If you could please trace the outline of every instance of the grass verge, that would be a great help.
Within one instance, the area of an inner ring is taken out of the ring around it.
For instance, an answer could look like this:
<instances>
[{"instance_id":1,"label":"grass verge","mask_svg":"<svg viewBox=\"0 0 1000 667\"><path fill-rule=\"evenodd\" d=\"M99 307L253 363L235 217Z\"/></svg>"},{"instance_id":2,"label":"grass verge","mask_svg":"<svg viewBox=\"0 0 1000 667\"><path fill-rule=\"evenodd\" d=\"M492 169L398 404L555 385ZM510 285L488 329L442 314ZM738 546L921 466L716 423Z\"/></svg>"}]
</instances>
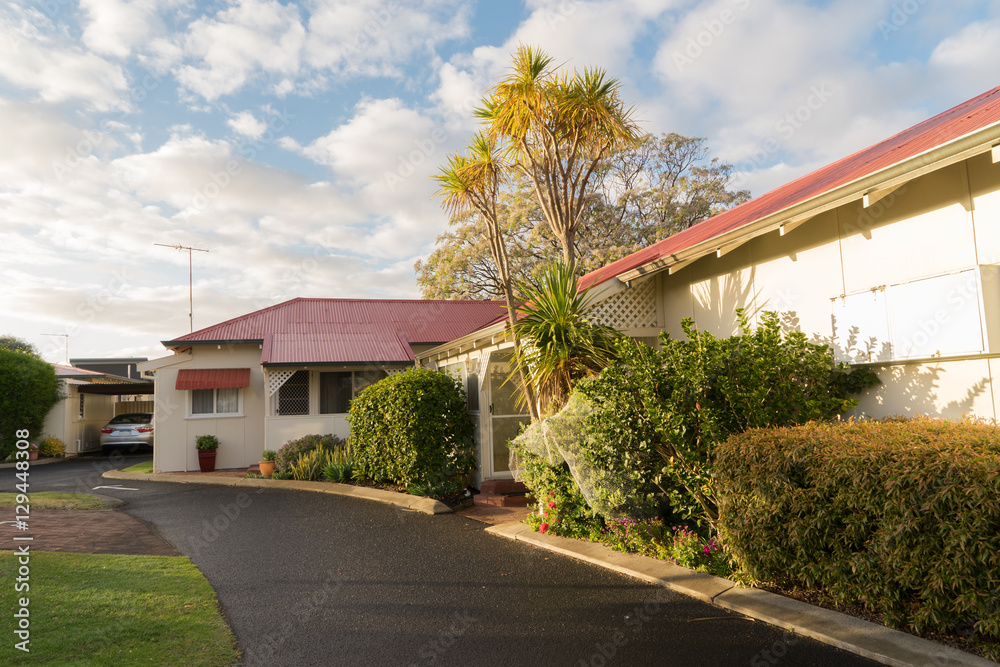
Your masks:
<instances>
[{"instance_id":1,"label":"grass verge","mask_svg":"<svg viewBox=\"0 0 1000 667\"><path fill-rule=\"evenodd\" d=\"M39 552L30 554L30 591L15 593L14 585L19 563L11 551L0 552L0 580L8 583L0 588L1 632L8 639L0 645L0 664L51 665L69 666L126 664L224 666L239 662L234 636L222 618L213 588L187 557L140 556ZM14 613L22 596L30 599L30 654L14 649Z\"/></svg>"},{"instance_id":2,"label":"grass verge","mask_svg":"<svg viewBox=\"0 0 1000 667\"><path fill-rule=\"evenodd\" d=\"M146 461L144 462L138 463L122 470L122 472L139 473L153 473L153 461Z\"/></svg>"},{"instance_id":3,"label":"grass verge","mask_svg":"<svg viewBox=\"0 0 1000 667\"><path fill-rule=\"evenodd\" d=\"M83 494L44 492L30 492L29 497L31 509L82 510L107 509L107 505L99 499L91 495ZM0 508L11 508L16 506L15 498L18 494L12 493L0 493Z\"/></svg>"}]
</instances>

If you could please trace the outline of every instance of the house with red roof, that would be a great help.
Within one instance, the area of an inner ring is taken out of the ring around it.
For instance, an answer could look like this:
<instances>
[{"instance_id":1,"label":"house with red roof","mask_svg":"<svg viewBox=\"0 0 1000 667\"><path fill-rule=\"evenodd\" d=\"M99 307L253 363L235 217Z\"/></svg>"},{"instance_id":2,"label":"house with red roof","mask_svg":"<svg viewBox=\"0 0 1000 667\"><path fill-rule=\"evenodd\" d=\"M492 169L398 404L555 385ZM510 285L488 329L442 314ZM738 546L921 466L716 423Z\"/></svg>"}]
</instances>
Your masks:
<instances>
[{"instance_id":1,"label":"house with red roof","mask_svg":"<svg viewBox=\"0 0 1000 667\"><path fill-rule=\"evenodd\" d=\"M255 465L264 449L278 449L288 441L309 434L350 435L346 415L351 400L359 391L389 374L413 366L418 354L483 327L501 315L505 306L499 302L296 298L163 342L174 354L139 365L143 371L155 374L156 445L154 449L154 467L158 472L199 470L195 440L200 435L216 435L220 441L216 465L220 468L240 468Z\"/></svg>"},{"instance_id":2,"label":"house with red roof","mask_svg":"<svg viewBox=\"0 0 1000 667\"><path fill-rule=\"evenodd\" d=\"M579 286L593 289L592 318L654 345L661 330L681 337L683 318L720 337L738 332L737 308L743 308L753 324L764 311L777 311L787 324L832 347L837 360L873 367L883 382L861 398L857 414L874 417L921 414L948 418L970 415L996 419L1000 412L1000 306L1000 86L877 143L580 278ZM511 478L506 444L527 418L515 405L506 379L510 343L502 338L502 321L416 355L419 363L477 378L482 476L484 480Z\"/></svg>"}]
</instances>

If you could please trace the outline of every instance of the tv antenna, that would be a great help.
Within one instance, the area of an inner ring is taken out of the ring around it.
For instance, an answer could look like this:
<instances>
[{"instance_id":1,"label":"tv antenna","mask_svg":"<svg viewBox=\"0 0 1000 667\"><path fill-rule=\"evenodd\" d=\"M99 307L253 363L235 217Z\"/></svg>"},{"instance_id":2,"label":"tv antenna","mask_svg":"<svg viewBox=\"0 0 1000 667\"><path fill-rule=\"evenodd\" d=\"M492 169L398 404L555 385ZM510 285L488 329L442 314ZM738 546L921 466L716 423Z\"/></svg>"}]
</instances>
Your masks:
<instances>
[{"instance_id":1,"label":"tv antenna","mask_svg":"<svg viewBox=\"0 0 1000 667\"><path fill-rule=\"evenodd\" d=\"M156 246L172 248L182 252L187 250L189 257L189 315L190 331L193 332L193 280L192 255L193 251L208 252L210 250L180 245L180 243L172 245L155 243Z\"/></svg>"},{"instance_id":2,"label":"tv antenna","mask_svg":"<svg viewBox=\"0 0 1000 667\"><path fill-rule=\"evenodd\" d=\"M50 334L40 334L46 336L50 336L65 337L65 348L66 364L69 365L69 334L65 333L52 333Z\"/></svg>"}]
</instances>

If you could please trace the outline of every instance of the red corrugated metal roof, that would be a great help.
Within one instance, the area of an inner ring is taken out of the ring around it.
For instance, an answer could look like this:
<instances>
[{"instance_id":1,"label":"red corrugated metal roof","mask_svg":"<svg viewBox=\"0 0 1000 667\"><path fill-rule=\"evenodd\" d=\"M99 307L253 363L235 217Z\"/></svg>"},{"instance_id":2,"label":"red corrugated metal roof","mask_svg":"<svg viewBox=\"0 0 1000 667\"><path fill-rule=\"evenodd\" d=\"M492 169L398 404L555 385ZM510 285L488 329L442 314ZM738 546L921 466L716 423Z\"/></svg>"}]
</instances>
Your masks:
<instances>
[{"instance_id":1,"label":"red corrugated metal roof","mask_svg":"<svg viewBox=\"0 0 1000 667\"><path fill-rule=\"evenodd\" d=\"M245 388L249 386L250 368L229 368L227 369L185 369L179 370L175 384L175 390L223 389L221 388Z\"/></svg>"},{"instance_id":2,"label":"red corrugated metal roof","mask_svg":"<svg viewBox=\"0 0 1000 667\"><path fill-rule=\"evenodd\" d=\"M278 364L393 362L413 361L409 344L439 344L464 336L487 324L503 312L504 304L500 302L476 301L380 300L297 298L164 342L169 348L191 343L250 341L263 343L262 364Z\"/></svg>"},{"instance_id":3,"label":"red corrugated metal roof","mask_svg":"<svg viewBox=\"0 0 1000 667\"><path fill-rule=\"evenodd\" d=\"M786 209L809 200L994 124L1000 122L1000 86L918 124L889 138L780 187L741 205L706 220L685 230L582 277L579 283L581 287L596 285L657 260L667 257Z\"/></svg>"}]
</instances>

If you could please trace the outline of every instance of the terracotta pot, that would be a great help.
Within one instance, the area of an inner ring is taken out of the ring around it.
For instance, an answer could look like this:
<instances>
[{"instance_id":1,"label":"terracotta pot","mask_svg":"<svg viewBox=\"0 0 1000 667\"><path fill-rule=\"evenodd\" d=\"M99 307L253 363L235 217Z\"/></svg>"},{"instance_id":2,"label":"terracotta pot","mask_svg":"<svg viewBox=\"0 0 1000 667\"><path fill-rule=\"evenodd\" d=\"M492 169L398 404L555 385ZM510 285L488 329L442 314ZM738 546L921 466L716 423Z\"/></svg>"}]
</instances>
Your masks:
<instances>
[{"instance_id":1,"label":"terracotta pot","mask_svg":"<svg viewBox=\"0 0 1000 667\"><path fill-rule=\"evenodd\" d=\"M34 449L29 449L28 452L28 460L31 461L37 460L39 456L39 454L38 450Z\"/></svg>"},{"instance_id":2,"label":"terracotta pot","mask_svg":"<svg viewBox=\"0 0 1000 667\"><path fill-rule=\"evenodd\" d=\"M198 450L199 465L201 472L211 472L215 470L216 457L217 451L215 450Z\"/></svg>"},{"instance_id":3,"label":"terracotta pot","mask_svg":"<svg viewBox=\"0 0 1000 667\"><path fill-rule=\"evenodd\" d=\"M275 461L259 461L258 466L259 464L260 474L264 477L270 478L273 475L275 467Z\"/></svg>"}]
</instances>

